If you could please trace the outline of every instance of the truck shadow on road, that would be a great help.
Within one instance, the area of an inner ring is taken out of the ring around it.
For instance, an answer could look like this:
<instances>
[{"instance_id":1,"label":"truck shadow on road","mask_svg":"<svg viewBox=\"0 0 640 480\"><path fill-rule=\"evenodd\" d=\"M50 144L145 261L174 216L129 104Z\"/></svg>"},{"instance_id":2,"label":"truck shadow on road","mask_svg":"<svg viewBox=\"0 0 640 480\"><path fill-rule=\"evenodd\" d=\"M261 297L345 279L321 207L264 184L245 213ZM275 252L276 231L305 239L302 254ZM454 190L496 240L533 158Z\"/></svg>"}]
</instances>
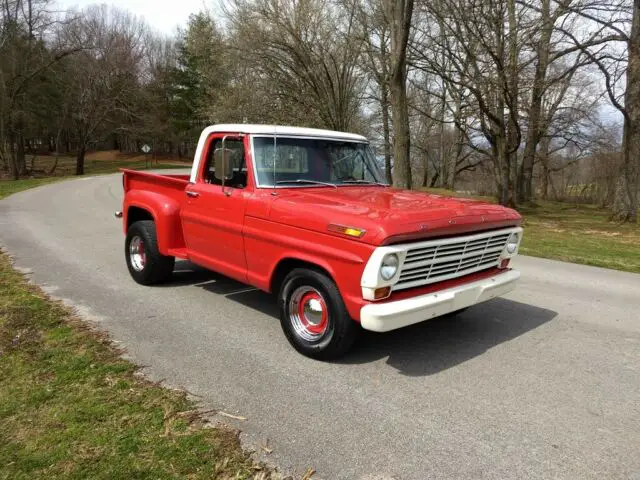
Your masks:
<instances>
[{"instance_id":1,"label":"truck shadow on road","mask_svg":"<svg viewBox=\"0 0 640 480\"><path fill-rule=\"evenodd\" d=\"M174 270L173 279L169 282L160 286L171 288L182 286L196 286L209 292L223 296L240 304L261 312L279 321L278 309L274 296L232 279L186 261L178 261Z\"/></svg>"},{"instance_id":2,"label":"truck shadow on road","mask_svg":"<svg viewBox=\"0 0 640 480\"><path fill-rule=\"evenodd\" d=\"M497 298L471 308L463 313L441 317L401 329L385 333L364 332L350 353L334 363L339 364L365 364L387 357L387 364L406 376L428 376L441 372L478 356L492 348L529 332L551 321L557 316L557 312L504 298ZM165 286L170 287L194 285L216 294L221 295L244 306L260 312L279 322L279 315L275 297L223 276L186 262L178 262L174 274L174 279Z\"/></svg>"},{"instance_id":3,"label":"truck shadow on road","mask_svg":"<svg viewBox=\"0 0 640 480\"><path fill-rule=\"evenodd\" d=\"M529 332L554 319L558 314L553 311L503 298L497 298L473 307L460 314L440 317L404 328L381 334L365 331L351 354L339 362L346 364L355 364L366 363L387 357L387 364L406 376L428 376L441 372L478 356L492 348Z\"/></svg>"}]
</instances>

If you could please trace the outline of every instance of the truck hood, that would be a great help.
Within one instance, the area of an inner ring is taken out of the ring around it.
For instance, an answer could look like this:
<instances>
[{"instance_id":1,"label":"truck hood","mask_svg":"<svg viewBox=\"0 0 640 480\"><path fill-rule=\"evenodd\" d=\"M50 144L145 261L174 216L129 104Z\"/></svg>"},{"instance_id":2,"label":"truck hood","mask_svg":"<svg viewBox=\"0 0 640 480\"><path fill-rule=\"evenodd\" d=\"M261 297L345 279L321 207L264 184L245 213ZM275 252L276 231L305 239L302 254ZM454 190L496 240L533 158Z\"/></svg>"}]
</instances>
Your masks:
<instances>
[{"instance_id":1,"label":"truck hood","mask_svg":"<svg viewBox=\"0 0 640 480\"><path fill-rule=\"evenodd\" d=\"M280 189L268 215L272 221L305 228L328 234L328 224L334 224L357 228L367 231L358 241L376 245L387 244L520 225L521 217L515 210L475 200L455 198L421 192L369 186L357 187Z\"/></svg>"}]
</instances>

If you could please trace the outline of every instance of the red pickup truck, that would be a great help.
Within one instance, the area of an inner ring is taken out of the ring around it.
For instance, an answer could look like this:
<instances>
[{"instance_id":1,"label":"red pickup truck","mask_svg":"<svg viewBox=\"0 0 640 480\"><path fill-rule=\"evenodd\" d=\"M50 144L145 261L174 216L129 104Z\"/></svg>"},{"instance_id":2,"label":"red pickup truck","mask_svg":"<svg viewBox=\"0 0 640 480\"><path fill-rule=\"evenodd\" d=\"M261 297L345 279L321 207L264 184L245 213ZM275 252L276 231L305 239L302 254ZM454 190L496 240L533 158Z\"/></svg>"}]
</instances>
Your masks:
<instances>
[{"instance_id":1,"label":"red pickup truck","mask_svg":"<svg viewBox=\"0 0 640 480\"><path fill-rule=\"evenodd\" d=\"M282 329L292 346L304 355L324 359L339 357L349 349L361 328L378 332L392 330L466 308L513 290L520 273L509 268L510 260L517 254L522 235L520 215L512 209L485 203L392 188L385 184L375 157L366 139L360 135L315 129L257 125L217 125L205 129L200 138L190 175L166 175L124 170L124 211L116 213L123 218L126 263L134 281L147 286L170 279L176 258L190 261L278 296Z\"/></svg>"}]
</instances>

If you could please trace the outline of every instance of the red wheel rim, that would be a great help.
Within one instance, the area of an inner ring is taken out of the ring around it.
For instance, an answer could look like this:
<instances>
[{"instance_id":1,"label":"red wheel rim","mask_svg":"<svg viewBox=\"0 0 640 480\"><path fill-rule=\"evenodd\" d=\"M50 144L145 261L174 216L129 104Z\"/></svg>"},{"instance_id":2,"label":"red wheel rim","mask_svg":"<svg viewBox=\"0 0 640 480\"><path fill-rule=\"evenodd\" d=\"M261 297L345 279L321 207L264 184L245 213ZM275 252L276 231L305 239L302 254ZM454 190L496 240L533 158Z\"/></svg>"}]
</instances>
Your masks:
<instances>
[{"instance_id":1,"label":"red wheel rim","mask_svg":"<svg viewBox=\"0 0 640 480\"><path fill-rule=\"evenodd\" d=\"M327 332L329 324L329 314L326 302L321 294L312 287L304 286L296 289L290 297L289 308L289 314L292 325L296 333L305 340L310 341L317 341Z\"/></svg>"},{"instance_id":2,"label":"red wheel rim","mask_svg":"<svg viewBox=\"0 0 640 480\"><path fill-rule=\"evenodd\" d=\"M298 313L302 322L309 332L316 334L323 334L328 324L328 317L324 300L317 292L313 291L303 295L298 307Z\"/></svg>"}]
</instances>

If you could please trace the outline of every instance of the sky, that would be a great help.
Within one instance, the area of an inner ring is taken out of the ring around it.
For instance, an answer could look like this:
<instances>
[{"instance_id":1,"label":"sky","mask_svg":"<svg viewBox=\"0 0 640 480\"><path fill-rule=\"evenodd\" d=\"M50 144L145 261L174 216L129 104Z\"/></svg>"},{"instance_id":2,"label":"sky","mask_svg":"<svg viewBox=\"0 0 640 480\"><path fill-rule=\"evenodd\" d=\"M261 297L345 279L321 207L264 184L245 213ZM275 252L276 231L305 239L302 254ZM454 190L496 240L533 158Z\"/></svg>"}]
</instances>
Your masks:
<instances>
[{"instance_id":1,"label":"sky","mask_svg":"<svg viewBox=\"0 0 640 480\"><path fill-rule=\"evenodd\" d=\"M203 0L109 0L105 1L95 0L58 0L57 2L60 8L64 10L75 7L79 9L82 9L90 5L104 3L109 5L113 5L123 10L127 10L135 15L140 17L145 20L148 25L162 33L169 34L175 33L176 27L185 25L190 14L204 9L206 5L210 6L212 2Z\"/></svg>"}]
</instances>

